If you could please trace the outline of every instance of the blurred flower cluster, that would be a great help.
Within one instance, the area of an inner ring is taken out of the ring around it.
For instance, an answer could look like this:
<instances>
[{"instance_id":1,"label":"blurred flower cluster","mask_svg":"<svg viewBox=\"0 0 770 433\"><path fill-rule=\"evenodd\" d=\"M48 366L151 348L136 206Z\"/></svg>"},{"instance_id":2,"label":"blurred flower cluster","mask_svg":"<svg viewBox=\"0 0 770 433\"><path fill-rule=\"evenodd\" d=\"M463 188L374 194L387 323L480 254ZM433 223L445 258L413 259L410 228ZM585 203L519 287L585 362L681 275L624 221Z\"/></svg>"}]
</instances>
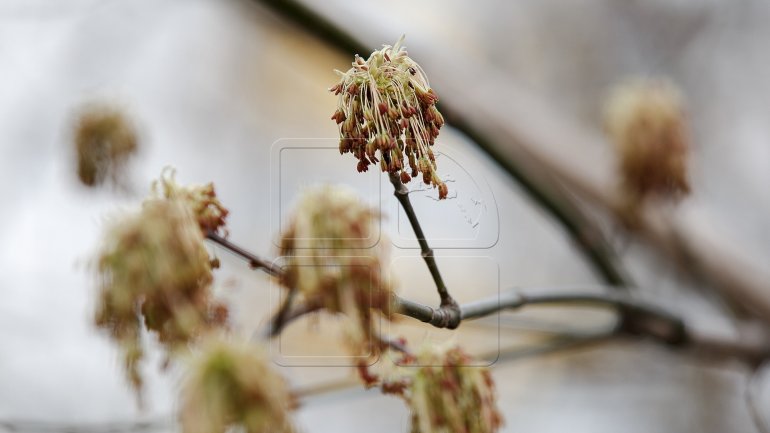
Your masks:
<instances>
[{"instance_id":1,"label":"blurred flower cluster","mask_svg":"<svg viewBox=\"0 0 770 433\"><path fill-rule=\"evenodd\" d=\"M281 281L287 288L299 290L307 302L318 305L332 312L342 313L348 317L346 331L349 336L346 340L355 354L368 354L373 350L373 310L390 318L391 312L392 283L383 268L388 265L386 243L372 238L378 234L379 213L360 201L354 193L346 188L331 186L322 186L306 190L301 197L286 228L280 238L280 253L288 259Z\"/></svg>"},{"instance_id":2,"label":"blurred flower cluster","mask_svg":"<svg viewBox=\"0 0 770 433\"><path fill-rule=\"evenodd\" d=\"M610 94L605 106L605 124L610 137L615 144L619 155L623 191L631 204L637 204L648 197L675 198L688 193L690 189L687 172L687 159L689 150L687 126L681 97L677 89L671 84L663 80L634 79L617 86Z\"/></svg>"},{"instance_id":3,"label":"blurred flower cluster","mask_svg":"<svg viewBox=\"0 0 770 433\"><path fill-rule=\"evenodd\" d=\"M200 350L195 356L182 391L180 413L181 428L184 433L223 433L236 426L241 431L249 433L289 433L294 431L289 418L292 400L285 382L271 367L271 361L258 345L246 343L235 343L221 337L208 339L201 344Z\"/></svg>"},{"instance_id":4,"label":"blurred flower cluster","mask_svg":"<svg viewBox=\"0 0 770 433\"><path fill-rule=\"evenodd\" d=\"M129 158L136 153L138 146L138 140L133 126L122 112L112 107L94 105L86 108L80 113L76 121L74 136L77 159L77 173L81 182L88 186L100 185L109 179L117 183Z\"/></svg>"},{"instance_id":5,"label":"blurred flower cluster","mask_svg":"<svg viewBox=\"0 0 770 433\"><path fill-rule=\"evenodd\" d=\"M229 212L221 203L216 195L213 183L202 185L179 185L175 179L175 171L167 166L163 171L159 180L152 183L152 189L155 197L181 201L191 209L204 235L209 232L219 232L220 228L224 229L226 218Z\"/></svg>"},{"instance_id":6,"label":"blurred flower cluster","mask_svg":"<svg viewBox=\"0 0 770 433\"><path fill-rule=\"evenodd\" d=\"M142 384L138 364L143 355L141 335L143 327L155 333L170 355L208 329L224 325L227 317L227 307L214 301L211 292L212 278L212 263L205 247L203 234L190 201L152 197L145 201L140 211L122 215L113 221L106 231L96 264L99 280L99 291L95 319L96 326L108 331L122 348L126 370L132 384L138 391Z\"/></svg>"},{"instance_id":7,"label":"blurred flower cluster","mask_svg":"<svg viewBox=\"0 0 770 433\"><path fill-rule=\"evenodd\" d=\"M410 58L402 45L403 37L393 46L386 45L380 50L373 52L366 61L357 55L348 72L337 71L342 79L329 90L339 96L338 108L332 117L340 126L340 153L352 153L358 160L358 172L367 171L370 164L379 162L383 172L400 173L401 181L407 183L421 172L425 184L439 188L439 199L447 196L447 185L437 176L435 157L431 148L445 120L436 107L437 95L430 87L427 77L419 65ZM412 176L406 170L407 162Z\"/></svg>"},{"instance_id":8,"label":"blurred flower cluster","mask_svg":"<svg viewBox=\"0 0 770 433\"><path fill-rule=\"evenodd\" d=\"M443 346L425 346L416 358L417 369L406 392L406 396L412 415L412 433L453 433L457 432L476 433L489 433L498 431L504 421L497 407L494 385L488 368L470 365L473 359L459 347Z\"/></svg>"}]
</instances>

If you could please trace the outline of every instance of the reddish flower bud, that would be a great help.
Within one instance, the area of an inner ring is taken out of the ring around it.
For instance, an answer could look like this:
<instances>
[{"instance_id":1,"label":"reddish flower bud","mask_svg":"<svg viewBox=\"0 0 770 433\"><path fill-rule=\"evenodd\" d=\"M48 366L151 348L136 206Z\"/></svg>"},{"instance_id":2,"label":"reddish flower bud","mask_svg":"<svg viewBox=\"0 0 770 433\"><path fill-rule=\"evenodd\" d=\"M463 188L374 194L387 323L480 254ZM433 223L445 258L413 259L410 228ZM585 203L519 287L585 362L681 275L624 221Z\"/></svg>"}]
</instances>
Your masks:
<instances>
[{"instance_id":1,"label":"reddish flower bud","mask_svg":"<svg viewBox=\"0 0 770 433\"><path fill-rule=\"evenodd\" d=\"M443 182L438 185L439 195L439 199L443 199L447 197L448 193L448 189L447 184Z\"/></svg>"}]
</instances>

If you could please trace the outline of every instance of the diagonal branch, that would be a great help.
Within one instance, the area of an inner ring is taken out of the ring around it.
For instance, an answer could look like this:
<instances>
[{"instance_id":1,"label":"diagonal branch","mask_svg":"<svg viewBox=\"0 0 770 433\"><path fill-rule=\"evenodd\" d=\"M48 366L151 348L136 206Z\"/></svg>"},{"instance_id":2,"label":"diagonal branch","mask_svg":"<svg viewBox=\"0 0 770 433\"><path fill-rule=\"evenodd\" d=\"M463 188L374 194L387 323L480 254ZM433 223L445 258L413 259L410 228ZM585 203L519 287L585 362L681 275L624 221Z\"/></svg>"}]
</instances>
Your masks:
<instances>
[{"instance_id":1,"label":"diagonal branch","mask_svg":"<svg viewBox=\"0 0 770 433\"><path fill-rule=\"evenodd\" d=\"M617 288L633 286L631 279L600 227L580 209L571 196L565 192L563 188L551 179L546 179L535 170L528 170L524 163L508 158L497 149L511 145L507 143L493 143L488 134L464 119L463 110L441 102L441 111L448 125L459 131L485 151L504 170L515 180L534 202L551 215L563 228L597 274L605 283ZM252 0L266 6L332 46L350 55L357 53L364 54L369 52L365 45L331 21L310 8L295 0Z\"/></svg>"},{"instance_id":2,"label":"diagonal branch","mask_svg":"<svg viewBox=\"0 0 770 433\"><path fill-rule=\"evenodd\" d=\"M277 266L257 256L243 248L235 244L214 232L207 232L206 238L224 248L239 257L246 260L253 269L261 269L272 276L277 276L281 274L280 268Z\"/></svg>"},{"instance_id":3,"label":"diagonal branch","mask_svg":"<svg viewBox=\"0 0 770 433\"><path fill-rule=\"evenodd\" d=\"M306 302L298 305L291 306L290 308L287 308L280 321L276 320L272 321L270 326L264 334L263 337L270 338L277 336L292 322L301 317L310 313L316 312L322 309L321 304Z\"/></svg>"},{"instance_id":4,"label":"diagonal branch","mask_svg":"<svg viewBox=\"0 0 770 433\"><path fill-rule=\"evenodd\" d=\"M292 311L292 307L298 290L294 287L288 289L286 297L279 309L270 322L270 327L267 332L267 336L274 336L283 328L287 317Z\"/></svg>"},{"instance_id":5,"label":"diagonal branch","mask_svg":"<svg viewBox=\"0 0 770 433\"><path fill-rule=\"evenodd\" d=\"M413 207L409 198L409 190L401 181L397 174L390 173L389 178L394 188L394 194L401 206L404 210L412 227L420 247L422 256L426 263L432 277L441 300L441 305L448 305L455 302L449 293L438 268L433 251L430 247L425 236Z\"/></svg>"},{"instance_id":6,"label":"diagonal branch","mask_svg":"<svg viewBox=\"0 0 770 433\"><path fill-rule=\"evenodd\" d=\"M394 194L401 206L404 210L413 229L421 249L421 254L429 270L432 277L441 301L439 311L442 313L436 316L440 324L450 329L456 328L461 321L459 308L456 302L450 294L444 282L435 259L434 253L428 243L409 198L409 190L401 181L398 175L389 172L389 178L394 188Z\"/></svg>"}]
</instances>

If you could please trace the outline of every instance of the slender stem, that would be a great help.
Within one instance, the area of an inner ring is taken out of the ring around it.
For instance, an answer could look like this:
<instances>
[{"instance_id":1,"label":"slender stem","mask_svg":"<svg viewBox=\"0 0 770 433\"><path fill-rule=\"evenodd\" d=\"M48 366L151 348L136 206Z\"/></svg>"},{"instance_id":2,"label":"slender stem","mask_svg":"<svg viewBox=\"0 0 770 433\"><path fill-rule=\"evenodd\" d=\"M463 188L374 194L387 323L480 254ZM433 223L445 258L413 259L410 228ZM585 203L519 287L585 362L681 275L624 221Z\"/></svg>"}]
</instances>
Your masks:
<instances>
[{"instance_id":1,"label":"slender stem","mask_svg":"<svg viewBox=\"0 0 770 433\"><path fill-rule=\"evenodd\" d=\"M630 287L634 285L623 267L619 258L599 226L582 212L570 196L557 185L547 185L539 178L526 170L525 164L504 157L499 150L501 146L495 144L479 129L466 120L462 114L462 110L440 102L440 109L448 124L466 136L483 150L522 187L523 191L536 203L552 216L563 228L602 280L613 287ZM303 29L348 55L357 54L364 55L370 51L365 45L328 19L306 6L295 0L253 0L265 5L285 18L297 24Z\"/></svg>"},{"instance_id":2,"label":"slender stem","mask_svg":"<svg viewBox=\"0 0 770 433\"><path fill-rule=\"evenodd\" d=\"M285 313L281 322L275 323L275 325L270 327L263 337L267 338L271 338L276 336L282 332L286 327L288 325L297 319L307 314L321 310L323 306L313 303L302 303L290 309Z\"/></svg>"},{"instance_id":3,"label":"slender stem","mask_svg":"<svg viewBox=\"0 0 770 433\"><path fill-rule=\"evenodd\" d=\"M253 269L261 269L272 276L276 276L280 275L281 271L279 267L257 256L243 248L233 243L214 232L208 232L206 236L209 240L221 246L236 255L246 260Z\"/></svg>"},{"instance_id":4,"label":"slender stem","mask_svg":"<svg viewBox=\"0 0 770 433\"><path fill-rule=\"evenodd\" d=\"M390 173L389 178L394 188L394 194L403 208L414 231L416 237L421 249L421 254L429 270L432 277L441 301L440 307L446 309L447 314L440 317L446 322L446 327L453 329L459 325L460 318L457 304L450 294L444 282L435 259L434 253L428 243L409 198L409 190L401 181L397 174Z\"/></svg>"},{"instance_id":5,"label":"slender stem","mask_svg":"<svg viewBox=\"0 0 770 433\"><path fill-rule=\"evenodd\" d=\"M549 292L543 293L543 289L532 289L528 290L510 290L501 294L469 303L460 306L461 320L470 320L488 316L503 310L513 310L532 305L590 305L617 309L623 319L621 325L622 331L651 335L670 343L677 343L686 340L684 324L681 319L661 308L615 293L588 293L575 291L563 292ZM394 295L394 304L398 313L408 316L437 327L441 327L441 317L443 311Z\"/></svg>"}]
</instances>

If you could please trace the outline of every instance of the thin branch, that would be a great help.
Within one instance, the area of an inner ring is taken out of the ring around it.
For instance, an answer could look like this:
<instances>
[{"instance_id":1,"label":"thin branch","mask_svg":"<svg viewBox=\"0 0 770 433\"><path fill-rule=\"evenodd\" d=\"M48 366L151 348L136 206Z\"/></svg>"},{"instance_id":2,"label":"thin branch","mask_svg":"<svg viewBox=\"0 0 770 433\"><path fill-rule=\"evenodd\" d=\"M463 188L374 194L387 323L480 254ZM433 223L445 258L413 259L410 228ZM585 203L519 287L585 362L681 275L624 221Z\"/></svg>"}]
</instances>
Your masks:
<instances>
[{"instance_id":1,"label":"thin branch","mask_svg":"<svg viewBox=\"0 0 770 433\"><path fill-rule=\"evenodd\" d=\"M433 250L430 248L419 221L409 198L409 190L401 181L398 175L393 173L389 173L389 178L394 188L394 195L397 199L404 210L411 225L421 249L421 254L429 270L435 284L441 300L441 305L449 305L455 303L448 290L444 282L436 262Z\"/></svg>"},{"instance_id":2,"label":"thin branch","mask_svg":"<svg viewBox=\"0 0 770 433\"><path fill-rule=\"evenodd\" d=\"M295 306L287 311L284 316L282 321L270 326L263 336L266 338L271 338L276 336L282 332L288 325L297 319L307 314L321 310L322 306L318 304L306 302Z\"/></svg>"},{"instance_id":3,"label":"thin branch","mask_svg":"<svg viewBox=\"0 0 770 433\"><path fill-rule=\"evenodd\" d=\"M452 329L456 328L459 324L461 319L459 309L457 304L450 294L444 282L435 259L434 253L428 243L409 198L409 190L401 181L398 175L390 173L389 178L394 188L394 194L401 206L404 210L413 229L416 237L421 249L421 254L429 270L432 277L441 301L439 310L441 314L436 314L435 319L440 321L441 327Z\"/></svg>"},{"instance_id":4,"label":"thin branch","mask_svg":"<svg viewBox=\"0 0 770 433\"><path fill-rule=\"evenodd\" d=\"M257 256L243 248L233 243L214 232L208 232L206 236L209 240L219 245L239 257L246 260L253 269L260 269L273 276L277 276L280 275L281 271L279 267Z\"/></svg>"},{"instance_id":5,"label":"thin branch","mask_svg":"<svg viewBox=\"0 0 770 433\"><path fill-rule=\"evenodd\" d=\"M502 143L493 143L487 133L482 133L483 129L473 125L465 119L462 110L442 102L439 107L448 124L463 134L482 149L519 184L525 193L560 224L597 274L605 283L615 287L633 287L631 279L600 227L577 206L571 196L565 192L562 186L538 172L538 170L526 169L527 164L506 157L498 149L509 145L507 141ZM364 55L370 51L365 45L328 19L295 0L256 0L332 46L349 55L356 54Z\"/></svg>"},{"instance_id":6,"label":"thin branch","mask_svg":"<svg viewBox=\"0 0 770 433\"><path fill-rule=\"evenodd\" d=\"M287 318L291 311L294 300L298 291L296 288L290 288L287 293L286 298L273 318L270 322L270 327L266 335L272 336L276 335L273 331L282 329L285 325Z\"/></svg>"},{"instance_id":7,"label":"thin branch","mask_svg":"<svg viewBox=\"0 0 770 433\"><path fill-rule=\"evenodd\" d=\"M515 310L526 306L545 305L586 305L616 309L620 319L616 334L647 336L676 347L685 347L713 357L737 357L756 365L770 357L770 347L762 336L754 342L744 337L734 340L701 334L687 327L681 318L661 307L640 301L621 293L614 292L596 293L577 290L559 290L539 288L510 290L493 297L482 299L452 308L443 307L435 308L393 295L394 311L440 328L455 329L462 321L485 317L504 310ZM313 303L294 305L291 293L296 291L290 289L290 294L264 334L263 338L275 337L290 323L307 314L321 310L321 305ZM237 255L249 262L255 255L227 241L228 245L243 253ZM270 266L274 276L280 276L280 268Z\"/></svg>"}]
</instances>

